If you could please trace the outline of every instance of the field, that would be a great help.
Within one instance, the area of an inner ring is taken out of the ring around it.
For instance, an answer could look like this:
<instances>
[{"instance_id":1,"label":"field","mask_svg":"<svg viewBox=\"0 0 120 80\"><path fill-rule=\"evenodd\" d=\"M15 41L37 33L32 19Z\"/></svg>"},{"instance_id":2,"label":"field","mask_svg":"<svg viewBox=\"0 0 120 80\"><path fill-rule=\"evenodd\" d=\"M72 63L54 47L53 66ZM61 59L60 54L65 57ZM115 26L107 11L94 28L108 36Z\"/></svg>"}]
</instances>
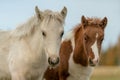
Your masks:
<instances>
[{"instance_id":1,"label":"field","mask_svg":"<svg viewBox=\"0 0 120 80\"><path fill-rule=\"evenodd\" d=\"M120 66L118 67L97 67L94 71L92 76L90 80L120 80Z\"/></svg>"},{"instance_id":2,"label":"field","mask_svg":"<svg viewBox=\"0 0 120 80\"><path fill-rule=\"evenodd\" d=\"M120 66L118 67L96 67L94 71L90 80L120 80ZM0 79L1 80L11 80L9 79Z\"/></svg>"}]
</instances>

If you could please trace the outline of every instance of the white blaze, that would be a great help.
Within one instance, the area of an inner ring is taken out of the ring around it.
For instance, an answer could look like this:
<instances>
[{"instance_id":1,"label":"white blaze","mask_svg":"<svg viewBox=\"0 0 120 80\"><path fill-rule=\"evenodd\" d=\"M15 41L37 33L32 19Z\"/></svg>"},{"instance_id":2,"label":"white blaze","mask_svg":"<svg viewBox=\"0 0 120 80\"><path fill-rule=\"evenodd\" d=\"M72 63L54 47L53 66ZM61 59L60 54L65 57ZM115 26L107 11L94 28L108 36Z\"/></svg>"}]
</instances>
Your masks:
<instances>
[{"instance_id":1,"label":"white blaze","mask_svg":"<svg viewBox=\"0 0 120 80\"><path fill-rule=\"evenodd\" d=\"M98 60L99 56L97 44L97 42L98 32L96 35L96 39L94 43L91 47L95 57L93 60L94 61Z\"/></svg>"}]
</instances>

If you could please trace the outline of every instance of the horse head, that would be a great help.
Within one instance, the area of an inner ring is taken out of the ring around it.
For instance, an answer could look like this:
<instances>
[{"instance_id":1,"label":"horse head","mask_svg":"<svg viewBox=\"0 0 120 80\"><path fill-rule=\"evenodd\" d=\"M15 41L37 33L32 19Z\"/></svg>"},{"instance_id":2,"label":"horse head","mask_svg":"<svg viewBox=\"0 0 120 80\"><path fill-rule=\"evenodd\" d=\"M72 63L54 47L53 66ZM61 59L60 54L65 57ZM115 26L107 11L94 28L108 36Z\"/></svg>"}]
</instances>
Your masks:
<instances>
[{"instance_id":1,"label":"horse head","mask_svg":"<svg viewBox=\"0 0 120 80\"><path fill-rule=\"evenodd\" d=\"M105 17L101 20L102 19L94 18L86 18L83 16L82 15L81 24L82 22L83 36L84 49L86 52L87 57L86 55L87 59L88 57L88 63L90 66L94 66L98 64L100 56L101 46L104 39L104 30L107 24L107 18Z\"/></svg>"},{"instance_id":2,"label":"horse head","mask_svg":"<svg viewBox=\"0 0 120 80\"><path fill-rule=\"evenodd\" d=\"M65 18L67 14L67 9L68 8L64 7L61 12L54 12L50 10L47 10L43 11L43 12L38 9L38 7L35 8L37 19L38 17L38 21L41 21L40 27L41 33L40 33L42 37L44 46L44 52L47 56L47 60L50 66L52 66L52 67L58 64L59 62L59 51L62 38L62 37L64 33L64 29L63 25L65 20Z\"/></svg>"}]
</instances>

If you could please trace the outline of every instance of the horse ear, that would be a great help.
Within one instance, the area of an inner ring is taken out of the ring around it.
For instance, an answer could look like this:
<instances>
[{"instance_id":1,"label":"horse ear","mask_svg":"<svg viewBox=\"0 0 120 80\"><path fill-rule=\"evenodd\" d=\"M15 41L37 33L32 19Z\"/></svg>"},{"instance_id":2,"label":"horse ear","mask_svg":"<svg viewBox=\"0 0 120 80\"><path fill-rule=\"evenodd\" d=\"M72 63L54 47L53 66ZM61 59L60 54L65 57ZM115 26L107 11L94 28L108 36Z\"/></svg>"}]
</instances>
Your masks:
<instances>
[{"instance_id":1,"label":"horse ear","mask_svg":"<svg viewBox=\"0 0 120 80\"><path fill-rule=\"evenodd\" d=\"M88 23L87 19L83 16L81 18L81 22L84 27L87 25L88 25Z\"/></svg>"},{"instance_id":2,"label":"horse ear","mask_svg":"<svg viewBox=\"0 0 120 80\"><path fill-rule=\"evenodd\" d=\"M39 9L37 5L35 8L35 11L38 19L42 20L43 18L42 13Z\"/></svg>"},{"instance_id":3,"label":"horse ear","mask_svg":"<svg viewBox=\"0 0 120 80\"><path fill-rule=\"evenodd\" d=\"M68 8L64 7L61 12L61 15L63 16L64 20L67 14L67 9Z\"/></svg>"},{"instance_id":4,"label":"horse ear","mask_svg":"<svg viewBox=\"0 0 120 80\"><path fill-rule=\"evenodd\" d=\"M105 17L101 20L100 25L103 29L106 27L107 23L107 17Z\"/></svg>"}]
</instances>

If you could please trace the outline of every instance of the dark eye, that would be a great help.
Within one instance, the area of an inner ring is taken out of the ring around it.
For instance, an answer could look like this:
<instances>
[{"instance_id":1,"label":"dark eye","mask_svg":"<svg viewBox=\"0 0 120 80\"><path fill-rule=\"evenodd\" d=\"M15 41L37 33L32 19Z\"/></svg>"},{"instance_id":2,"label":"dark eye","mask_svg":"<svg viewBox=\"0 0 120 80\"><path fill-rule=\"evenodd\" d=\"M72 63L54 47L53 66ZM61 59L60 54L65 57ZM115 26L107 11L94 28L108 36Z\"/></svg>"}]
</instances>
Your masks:
<instances>
[{"instance_id":1,"label":"dark eye","mask_svg":"<svg viewBox=\"0 0 120 80\"><path fill-rule=\"evenodd\" d=\"M42 34L45 38L46 36L46 34L43 30Z\"/></svg>"},{"instance_id":2,"label":"dark eye","mask_svg":"<svg viewBox=\"0 0 120 80\"><path fill-rule=\"evenodd\" d=\"M103 38L99 40L99 44L101 45L104 39Z\"/></svg>"},{"instance_id":3,"label":"dark eye","mask_svg":"<svg viewBox=\"0 0 120 80\"><path fill-rule=\"evenodd\" d=\"M87 37L84 37L84 40L87 41Z\"/></svg>"},{"instance_id":4,"label":"dark eye","mask_svg":"<svg viewBox=\"0 0 120 80\"><path fill-rule=\"evenodd\" d=\"M63 36L64 32L62 32L60 36L61 38Z\"/></svg>"},{"instance_id":5,"label":"dark eye","mask_svg":"<svg viewBox=\"0 0 120 80\"><path fill-rule=\"evenodd\" d=\"M104 25L100 24L98 25L101 27Z\"/></svg>"},{"instance_id":6,"label":"dark eye","mask_svg":"<svg viewBox=\"0 0 120 80\"><path fill-rule=\"evenodd\" d=\"M101 42L104 40L102 37Z\"/></svg>"},{"instance_id":7,"label":"dark eye","mask_svg":"<svg viewBox=\"0 0 120 80\"><path fill-rule=\"evenodd\" d=\"M87 35L85 35L84 39L86 42L89 38Z\"/></svg>"}]
</instances>

